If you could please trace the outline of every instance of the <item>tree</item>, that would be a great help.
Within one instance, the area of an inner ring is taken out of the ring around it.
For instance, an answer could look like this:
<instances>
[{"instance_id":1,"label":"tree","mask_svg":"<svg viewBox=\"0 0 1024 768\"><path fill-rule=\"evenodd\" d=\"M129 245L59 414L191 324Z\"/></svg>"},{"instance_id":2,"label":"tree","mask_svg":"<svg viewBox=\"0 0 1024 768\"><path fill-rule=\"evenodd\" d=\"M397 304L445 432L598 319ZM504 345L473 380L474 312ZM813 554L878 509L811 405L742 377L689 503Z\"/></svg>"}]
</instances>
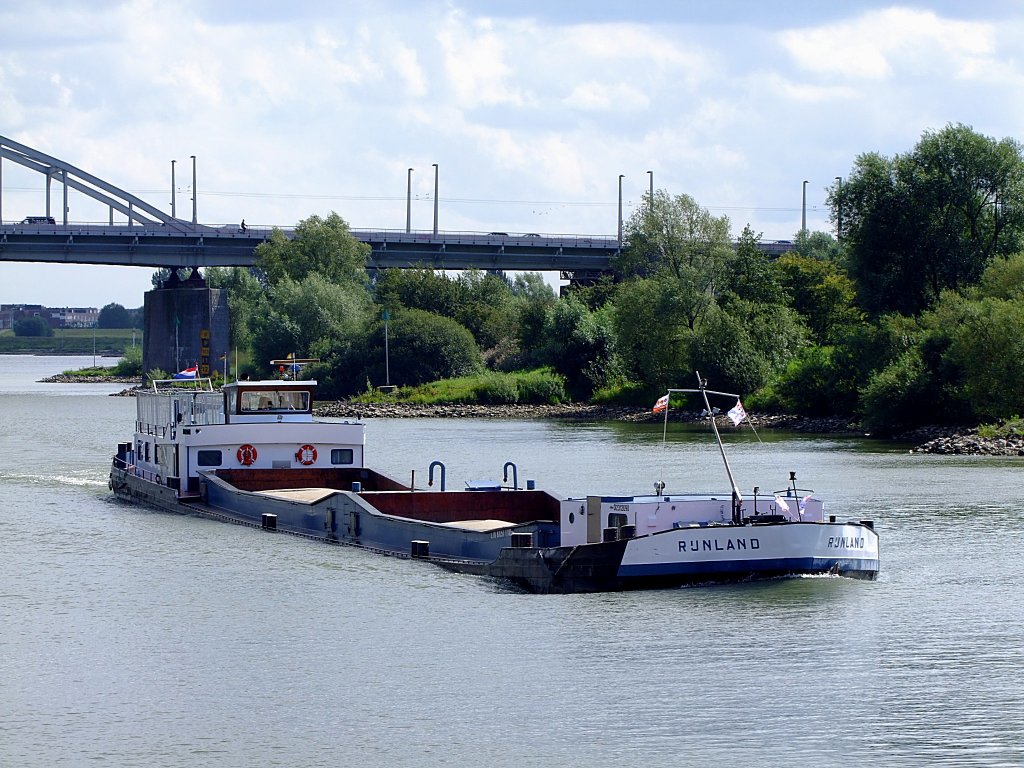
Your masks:
<instances>
[{"instance_id":1,"label":"tree","mask_svg":"<svg viewBox=\"0 0 1024 768\"><path fill-rule=\"evenodd\" d=\"M957 289L974 284L992 258L1018 251L1024 236L1024 162L1020 144L1011 139L997 140L979 135L965 125L951 125L938 132L926 132L912 152L889 159L873 152L858 157L848 179L832 188L829 197L833 220L841 224L840 239L847 251L850 274L855 281L860 306L874 316L891 310L914 315L931 306L945 289Z\"/></svg>"},{"instance_id":2,"label":"tree","mask_svg":"<svg viewBox=\"0 0 1024 768\"><path fill-rule=\"evenodd\" d=\"M757 303L786 304L786 295L769 258L758 246L762 235L755 233L747 224L738 239L735 255L731 266L726 299L736 298Z\"/></svg>"},{"instance_id":3,"label":"tree","mask_svg":"<svg viewBox=\"0 0 1024 768\"><path fill-rule=\"evenodd\" d=\"M252 351L257 367L268 365L270 360L281 358L293 352L300 356L324 356L340 348L344 348L363 335L372 315L372 304L366 291L360 286L335 284L327 281L320 274L308 274L300 283L284 276L273 288L252 314Z\"/></svg>"},{"instance_id":4,"label":"tree","mask_svg":"<svg viewBox=\"0 0 1024 768\"><path fill-rule=\"evenodd\" d=\"M208 287L226 290L229 316L230 345L236 348L249 348L252 336L252 326L254 315L262 311L266 291L250 268L237 267L227 268L210 267L206 270L205 277Z\"/></svg>"},{"instance_id":5,"label":"tree","mask_svg":"<svg viewBox=\"0 0 1024 768\"><path fill-rule=\"evenodd\" d=\"M489 350L516 338L519 302L507 280L501 276L476 270L467 270L460 275L459 282L462 289L462 303L457 309L455 320L470 330L481 349Z\"/></svg>"},{"instance_id":6,"label":"tree","mask_svg":"<svg viewBox=\"0 0 1024 768\"><path fill-rule=\"evenodd\" d=\"M727 286L728 268L734 257L728 216L714 217L687 195L671 196L660 190L654 197L653 206L645 206L631 217L625 232L627 245L623 251L612 259L612 265L618 278L658 276L662 280L673 280L676 308L691 331L695 329L703 316L713 305L720 291Z\"/></svg>"},{"instance_id":7,"label":"tree","mask_svg":"<svg viewBox=\"0 0 1024 768\"><path fill-rule=\"evenodd\" d=\"M618 354L623 362L626 376L631 380L643 383L656 390L679 386L679 381L689 381L693 374L691 359L691 346L694 334L677 308L677 280L633 279L621 284L616 294L612 316Z\"/></svg>"},{"instance_id":8,"label":"tree","mask_svg":"<svg viewBox=\"0 0 1024 768\"><path fill-rule=\"evenodd\" d=\"M544 326L545 341L541 348L540 361L565 377L567 389L577 398L587 398L598 388L605 384L615 367L614 344L614 333L610 316L606 313L593 313L579 300L571 296L558 301L548 312Z\"/></svg>"},{"instance_id":9,"label":"tree","mask_svg":"<svg viewBox=\"0 0 1024 768\"><path fill-rule=\"evenodd\" d=\"M795 252L782 255L774 264L774 270L788 297L789 303L804 319L815 341L820 344L834 343L837 332L862 320L862 314L855 306L856 289L852 281L834 262L819 260Z\"/></svg>"},{"instance_id":10,"label":"tree","mask_svg":"<svg viewBox=\"0 0 1024 768\"><path fill-rule=\"evenodd\" d=\"M22 318L14 322L13 327L14 335L20 337L49 337L53 336L53 330L49 323L43 317L36 316Z\"/></svg>"},{"instance_id":11,"label":"tree","mask_svg":"<svg viewBox=\"0 0 1024 768\"><path fill-rule=\"evenodd\" d=\"M376 325L369 334L360 353L362 360L359 385L368 380L376 385L384 384L388 368L391 383L410 386L441 379L470 375L482 370L481 355L471 333L454 320L418 309L400 309L391 316L388 329L388 360L386 366L383 323Z\"/></svg>"},{"instance_id":12,"label":"tree","mask_svg":"<svg viewBox=\"0 0 1024 768\"><path fill-rule=\"evenodd\" d=\"M370 246L352 236L347 223L336 213L332 213L325 219L314 215L302 221L296 226L293 238L289 239L279 230L275 229L268 240L256 247L256 267L268 285L273 285L287 277L299 282L312 273L318 273L327 281L341 284L348 283L363 285L367 284L366 263L371 251Z\"/></svg>"},{"instance_id":13,"label":"tree","mask_svg":"<svg viewBox=\"0 0 1024 768\"><path fill-rule=\"evenodd\" d=\"M440 315L455 318L462 299L462 286L458 281L447 276L444 272L425 267L408 269L386 269L378 272L374 287L374 292L377 303L388 310L395 311L400 308L419 309Z\"/></svg>"},{"instance_id":14,"label":"tree","mask_svg":"<svg viewBox=\"0 0 1024 768\"><path fill-rule=\"evenodd\" d=\"M123 306L117 303L109 303L100 310L97 321L97 327L106 329L121 328L128 328L132 327L132 320L130 312Z\"/></svg>"}]
</instances>

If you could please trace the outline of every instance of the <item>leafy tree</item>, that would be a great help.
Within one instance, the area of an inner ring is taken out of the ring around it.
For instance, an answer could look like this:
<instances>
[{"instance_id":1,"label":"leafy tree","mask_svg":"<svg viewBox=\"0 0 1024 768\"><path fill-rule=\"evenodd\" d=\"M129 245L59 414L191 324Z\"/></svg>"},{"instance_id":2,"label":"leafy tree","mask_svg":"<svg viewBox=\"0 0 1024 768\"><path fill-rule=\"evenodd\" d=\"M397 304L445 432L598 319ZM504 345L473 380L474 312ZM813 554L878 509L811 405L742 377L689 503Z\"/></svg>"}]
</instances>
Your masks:
<instances>
[{"instance_id":1,"label":"leafy tree","mask_svg":"<svg viewBox=\"0 0 1024 768\"><path fill-rule=\"evenodd\" d=\"M228 301L230 345L237 348L249 348L252 337L252 326L254 314L263 311L264 305L265 290L251 269L239 267L225 268L211 267L206 270L205 278L209 287L227 290Z\"/></svg>"},{"instance_id":2,"label":"leafy tree","mask_svg":"<svg viewBox=\"0 0 1024 768\"><path fill-rule=\"evenodd\" d=\"M694 334L683 315L677 308L677 281L650 279L634 279L622 283L617 292L612 316L618 354L621 358L626 376L631 380L644 383L656 390L677 386L679 381L689 381L693 374L691 359L691 345Z\"/></svg>"},{"instance_id":3,"label":"leafy tree","mask_svg":"<svg viewBox=\"0 0 1024 768\"><path fill-rule=\"evenodd\" d=\"M370 247L352 236L348 224L337 214L332 212L326 219L314 215L302 221L296 226L293 238L289 239L279 230L275 229L267 241L256 247L256 267L268 285L276 284L287 277L298 283L314 272L331 283L363 285L367 284L366 263L371 251Z\"/></svg>"},{"instance_id":4,"label":"leafy tree","mask_svg":"<svg viewBox=\"0 0 1024 768\"><path fill-rule=\"evenodd\" d=\"M387 269L379 271L375 281L374 292L377 303L387 309L394 311L400 308L419 309L448 317L455 317L462 300L463 287L458 281L447 276L444 272L424 267L408 269Z\"/></svg>"},{"instance_id":5,"label":"leafy tree","mask_svg":"<svg viewBox=\"0 0 1024 768\"><path fill-rule=\"evenodd\" d=\"M833 219L842 224L840 238L846 248L851 276L856 282L860 306L873 315L891 311L915 315L933 304L944 289L956 289L975 284L991 258L1019 250L1024 232L1024 164L1019 143L1011 139L996 140L982 136L964 125L951 125L938 132L926 132L912 152L889 159L873 152L858 157L848 179L829 192Z\"/></svg>"},{"instance_id":6,"label":"leafy tree","mask_svg":"<svg viewBox=\"0 0 1024 768\"><path fill-rule=\"evenodd\" d=\"M658 276L661 280L674 280L675 315L684 319L688 328L694 330L704 315L714 304L719 293L728 285L728 268L734 257L730 236L728 216L714 217L687 195L671 196L660 190L655 196L653 206L645 206L634 214L625 230L627 245L621 253L613 258L613 269L619 278Z\"/></svg>"},{"instance_id":7,"label":"leafy tree","mask_svg":"<svg viewBox=\"0 0 1024 768\"><path fill-rule=\"evenodd\" d=\"M13 327L14 335L20 337L49 337L53 336L53 329L44 317L32 316L22 318L14 322Z\"/></svg>"},{"instance_id":8,"label":"leafy tree","mask_svg":"<svg viewBox=\"0 0 1024 768\"><path fill-rule=\"evenodd\" d=\"M400 309L390 318L388 330L388 365L391 383L407 386L478 373L482 368L480 351L469 331L452 319L417 309ZM373 328L361 349L357 351L359 366L359 380L348 383L351 392L368 380L377 385L385 383L385 356L383 323Z\"/></svg>"},{"instance_id":9,"label":"leafy tree","mask_svg":"<svg viewBox=\"0 0 1024 768\"><path fill-rule=\"evenodd\" d=\"M300 283L285 277L273 286L252 317L252 350L257 366L267 365L271 359L281 358L293 352L300 356L324 356L362 336L372 314L372 304L366 291L358 285L341 285L328 282L320 274L308 274Z\"/></svg>"},{"instance_id":10,"label":"leafy tree","mask_svg":"<svg viewBox=\"0 0 1024 768\"><path fill-rule=\"evenodd\" d=\"M731 265L728 287L723 299L727 302L733 298L752 302L777 304L781 305L786 303L786 295L769 258L759 247L761 235L754 232L747 224L738 239L735 255Z\"/></svg>"},{"instance_id":11,"label":"leafy tree","mask_svg":"<svg viewBox=\"0 0 1024 768\"><path fill-rule=\"evenodd\" d=\"M615 369L614 348L614 333L610 315L606 313L593 313L579 300L571 296L557 302L547 315L544 330L546 341L542 348L541 362L552 367L555 371L565 377L568 391L578 398L588 398L594 390L605 384Z\"/></svg>"},{"instance_id":12,"label":"leafy tree","mask_svg":"<svg viewBox=\"0 0 1024 768\"><path fill-rule=\"evenodd\" d=\"M708 320L694 337L692 347L692 367L717 388L730 389L743 393L753 392L764 384L768 377L770 369L764 356L759 352L750 336L740 321L717 308L709 313Z\"/></svg>"},{"instance_id":13,"label":"leafy tree","mask_svg":"<svg viewBox=\"0 0 1024 768\"><path fill-rule=\"evenodd\" d=\"M481 349L492 349L507 340L514 340L517 334L518 302L508 282L504 277L476 270L467 270L460 275L459 282L462 288L462 302L457 311L455 319L470 330Z\"/></svg>"},{"instance_id":14,"label":"leafy tree","mask_svg":"<svg viewBox=\"0 0 1024 768\"><path fill-rule=\"evenodd\" d=\"M1001 299L1024 299L1024 252L1014 254L1008 257L994 259L989 265L983 274L974 294L979 297L989 297Z\"/></svg>"},{"instance_id":15,"label":"leafy tree","mask_svg":"<svg viewBox=\"0 0 1024 768\"><path fill-rule=\"evenodd\" d=\"M1024 336L1020 333L1024 325L1024 301L993 298L984 298L978 301L965 301L961 303L960 322L948 328L951 338L946 358L958 367L963 383L963 393L975 415L981 419L1002 418L1021 415L1024 404Z\"/></svg>"},{"instance_id":16,"label":"leafy tree","mask_svg":"<svg viewBox=\"0 0 1024 768\"><path fill-rule=\"evenodd\" d=\"M820 344L834 343L838 330L861 322L862 314L855 306L855 286L834 262L816 259L797 253L788 253L780 257L775 263L775 271L789 299L790 304L804 319L815 341Z\"/></svg>"},{"instance_id":17,"label":"leafy tree","mask_svg":"<svg viewBox=\"0 0 1024 768\"><path fill-rule=\"evenodd\" d=\"M121 328L128 328L132 327L132 321L130 312L123 306L117 303L109 303L100 310L97 321L97 327L106 329Z\"/></svg>"},{"instance_id":18,"label":"leafy tree","mask_svg":"<svg viewBox=\"0 0 1024 768\"><path fill-rule=\"evenodd\" d=\"M826 232L802 230L795 235L795 252L814 259L833 262L837 264L843 264L845 260L844 252L839 243L832 235Z\"/></svg>"}]
</instances>

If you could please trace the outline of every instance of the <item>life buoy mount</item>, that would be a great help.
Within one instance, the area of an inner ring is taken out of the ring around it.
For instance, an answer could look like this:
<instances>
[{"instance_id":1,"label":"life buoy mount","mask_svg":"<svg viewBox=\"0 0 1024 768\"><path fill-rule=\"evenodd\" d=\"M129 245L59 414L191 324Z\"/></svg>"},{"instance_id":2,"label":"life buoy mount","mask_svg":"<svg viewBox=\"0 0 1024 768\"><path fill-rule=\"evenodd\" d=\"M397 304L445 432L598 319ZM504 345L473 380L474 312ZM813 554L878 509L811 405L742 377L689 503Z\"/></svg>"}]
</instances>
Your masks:
<instances>
[{"instance_id":1,"label":"life buoy mount","mask_svg":"<svg viewBox=\"0 0 1024 768\"><path fill-rule=\"evenodd\" d=\"M252 444L242 444L237 450L236 455L239 463L245 466L250 466L256 461L258 454L257 449Z\"/></svg>"},{"instance_id":2,"label":"life buoy mount","mask_svg":"<svg viewBox=\"0 0 1024 768\"><path fill-rule=\"evenodd\" d=\"M300 446L295 455L296 461L305 466L314 464L317 458L317 450L315 446L309 444L305 444Z\"/></svg>"}]
</instances>

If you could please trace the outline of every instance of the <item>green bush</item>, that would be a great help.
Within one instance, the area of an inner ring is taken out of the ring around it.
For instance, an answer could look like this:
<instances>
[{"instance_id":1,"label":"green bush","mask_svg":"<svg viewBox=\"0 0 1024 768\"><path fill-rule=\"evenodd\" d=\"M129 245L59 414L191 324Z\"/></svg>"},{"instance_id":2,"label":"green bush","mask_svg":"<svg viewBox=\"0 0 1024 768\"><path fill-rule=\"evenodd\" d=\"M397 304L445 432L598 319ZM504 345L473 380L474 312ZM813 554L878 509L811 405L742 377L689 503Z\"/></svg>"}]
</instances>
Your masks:
<instances>
[{"instance_id":1,"label":"green bush","mask_svg":"<svg viewBox=\"0 0 1024 768\"><path fill-rule=\"evenodd\" d=\"M13 325L13 329L15 336L22 337L53 337L53 329L44 318L35 316L18 319Z\"/></svg>"},{"instance_id":2,"label":"green bush","mask_svg":"<svg viewBox=\"0 0 1024 768\"><path fill-rule=\"evenodd\" d=\"M112 370L113 374L119 376L141 376L143 364L142 346L128 346L124 352L122 358Z\"/></svg>"},{"instance_id":3,"label":"green bush","mask_svg":"<svg viewBox=\"0 0 1024 768\"><path fill-rule=\"evenodd\" d=\"M932 387L918 350L912 349L902 354L892 363L871 377L861 393L861 407L863 422L866 428L884 433L890 433L918 426L936 418L936 414L930 406L929 391Z\"/></svg>"},{"instance_id":4,"label":"green bush","mask_svg":"<svg viewBox=\"0 0 1024 768\"><path fill-rule=\"evenodd\" d=\"M569 398L566 389L566 382L564 377L548 369L539 369L537 370L514 374L518 390L518 398L520 403L535 404L557 404L568 402Z\"/></svg>"},{"instance_id":5,"label":"green bush","mask_svg":"<svg viewBox=\"0 0 1024 768\"><path fill-rule=\"evenodd\" d=\"M514 374L490 373L481 377L477 390L477 395L479 402L492 405L499 405L514 404L519 402L519 391Z\"/></svg>"}]
</instances>

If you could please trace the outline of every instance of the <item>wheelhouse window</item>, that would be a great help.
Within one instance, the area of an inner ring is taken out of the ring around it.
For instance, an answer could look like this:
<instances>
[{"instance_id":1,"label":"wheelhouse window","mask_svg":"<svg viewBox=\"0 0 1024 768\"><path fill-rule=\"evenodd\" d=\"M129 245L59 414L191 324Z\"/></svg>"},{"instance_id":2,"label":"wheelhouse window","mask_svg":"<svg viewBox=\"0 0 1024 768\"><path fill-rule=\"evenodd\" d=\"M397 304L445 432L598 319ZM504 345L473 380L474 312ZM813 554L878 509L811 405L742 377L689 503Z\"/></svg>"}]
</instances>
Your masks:
<instances>
[{"instance_id":1,"label":"wheelhouse window","mask_svg":"<svg viewBox=\"0 0 1024 768\"><path fill-rule=\"evenodd\" d=\"M301 390L247 390L240 393L240 413L297 412L304 412L309 411L309 392Z\"/></svg>"},{"instance_id":2,"label":"wheelhouse window","mask_svg":"<svg viewBox=\"0 0 1024 768\"><path fill-rule=\"evenodd\" d=\"M218 467L222 465L222 450L205 449L197 451L197 465L201 467Z\"/></svg>"},{"instance_id":3,"label":"wheelhouse window","mask_svg":"<svg viewBox=\"0 0 1024 768\"><path fill-rule=\"evenodd\" d=\"M349 448L337 449L331 449L331 463L335 465L349 465L353 464L353 449Z\"/></svg>"}]
</instances>

